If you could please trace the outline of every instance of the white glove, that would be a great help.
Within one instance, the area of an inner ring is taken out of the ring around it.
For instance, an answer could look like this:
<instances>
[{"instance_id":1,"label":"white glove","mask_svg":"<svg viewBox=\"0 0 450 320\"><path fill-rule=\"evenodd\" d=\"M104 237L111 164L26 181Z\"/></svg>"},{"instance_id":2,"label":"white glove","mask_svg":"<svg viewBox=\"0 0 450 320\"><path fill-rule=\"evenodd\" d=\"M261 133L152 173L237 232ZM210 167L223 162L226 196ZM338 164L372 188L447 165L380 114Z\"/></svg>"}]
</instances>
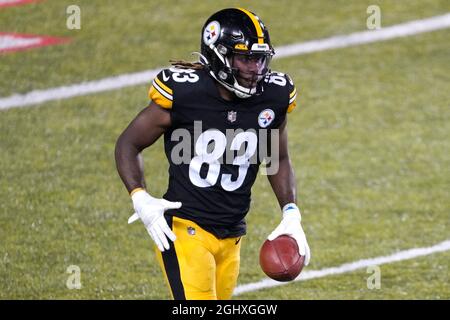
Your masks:
<instances>
[{"instance_id":1,"label":"white glove","mask_svg":"<svg viewBox=\"0 0 450 320\"><path fill-rule=\"evenodd\" d=\"M140 218L145 226L149 234L161 252L170 248L167 237L172 241L176 241L176 236L169 227L164 217L164 212L168 209L177 209L181 207L181 202L171 202L164 199L158 199L151 196L144 190L139 190L132 194L131 198L136 212L128 219L128 224L132 223Z\"/></svg>"},{"instance_id":2,"label":"white glove","mask_svg":"<svg viewBox=\"0 0 450 320\"><path fill-rule=\"evenodd\" d=\"M270 242L279 236L284 234L292 236L296 241L298 245L300 255L305 256L305 265L308 265L310 260L310 249L306 239L306 237L301 225L301 216L300 211L297 206L293 203L289 203L284 206L282 210L283 214L283 218L281 222L273 232L267 238Z\"/></svg>"}]
</instances>

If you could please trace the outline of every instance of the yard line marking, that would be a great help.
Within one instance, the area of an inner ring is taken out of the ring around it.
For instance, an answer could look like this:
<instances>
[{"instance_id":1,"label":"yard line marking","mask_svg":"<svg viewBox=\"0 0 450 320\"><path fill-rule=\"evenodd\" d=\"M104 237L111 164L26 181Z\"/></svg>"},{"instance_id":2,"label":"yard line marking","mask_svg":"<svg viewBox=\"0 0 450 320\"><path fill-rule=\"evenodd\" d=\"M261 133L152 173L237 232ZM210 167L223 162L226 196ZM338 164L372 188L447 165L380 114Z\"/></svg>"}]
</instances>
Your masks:
<instances>
[{"instance_id":1,"label":"yard line marking","mask_svg":"<svg viewBox=\"0 0 450 320\"><path fill-rule=\"evenodd\" d=\"M42 0L0 0L0 8L2 8L12 6L27 4L40 1Z\"/></svg>"},{"instance_id":2,"label":"yard line marking","mask_svg":"<svg viewBox=\"0 0 450 320\"><path fill-rule=\"evenodd\" d=\"M13 32L0 32L0 54L22 50L25 50L37 47L47 46L51 45L55 45L69 42L71 38L54 37L43 35L22 34Z\"/></svg>"},{"instance_id":3,"label":"yard line marking","mask_svg":"<svg viewBox=\"0 0 450 320\"><path fill-rule=\"evenodd\" d=\"M358 45L393 39L443 29L450 27L450 13L425 19L412 21L376 30L357 32L346 35L336 36L324 39L308 41L303 43L288 45L279 48L275 55L279 57L277 58L304 54L321 51Z\"/></svg>"},{"instance_id":4,"label":"yard line marking","mask_svg":"<svg viewBox=\"0 0 450 320\"><path fill-rule=\"evenodd\" d=\"M391 26L376 30L359 32L322 39L293 44L275 48L277 54L274 58L280 58L345 47L381 41L449 28L450 26L450 13L425 19L412 21ZM65 86L41 90L36 90L23 94L15 94L8 97L0 98L0 110L29 106L49 101L64 99L100 92L108 91L147 83L150 85L151 81L162 68L133 73L124 74L117 76Z\"/></svg>"},{"instance_id":5,"label":"yard line marking","mask_svg":"<svg viewBox=\"0 0 450 320\"><path fill-rule=\"evenodd\" d=\"M398 252L388 256L382 256L374 258L360 260L353 262L344 264L337 267L332 267L319 270L306 270L299 275L294 281L303 281L351 272L359 269L366 268L370 266L380 265L407 260L440 252L444 252L450 250L450 239L429 247L419 248L415 248ZM234 291L233 295L236 296L245 293L267 288L285 285L293 282L278 282L268 278L261 280L262 281L241 285L239 285Z\"/></svg>"},{"instance_id":6,"label":"yard line marking","mask_svg":"<svg viewBox=\"0 0 450 320\"><path fill-rule=\"evenodd\" d=\"M58 87L44 90L35 90L23 95L16 94L6 98L0 98L0 110L12 108L23 107L49 101L87 95L88 94L112 90L124 88L125 87L137 85L148 82L150 84L152 79L158 74L159 70L150 70L136 73L119 75L119 76L105 78L97 81L84 82L79 84Z\"/></svg>"}]
</instances>

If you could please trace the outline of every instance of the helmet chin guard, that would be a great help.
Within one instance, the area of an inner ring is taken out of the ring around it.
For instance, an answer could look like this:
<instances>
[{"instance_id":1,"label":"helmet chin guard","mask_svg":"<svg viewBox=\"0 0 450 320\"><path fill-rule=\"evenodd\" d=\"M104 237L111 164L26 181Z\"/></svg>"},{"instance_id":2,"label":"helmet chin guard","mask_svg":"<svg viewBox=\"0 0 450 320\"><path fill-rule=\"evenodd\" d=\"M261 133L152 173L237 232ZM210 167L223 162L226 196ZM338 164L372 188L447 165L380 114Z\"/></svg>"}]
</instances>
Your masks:
<instances>
[{"instance_id":1,"label":"helmet chin guard","mask_svg":"<svg viewBox=\"0 0 450 320\"><path fill-rule=\"evenodd\" d=\"M235 76L236 70L232 68L231 64L228 58L221 55L215 47L211 44L210 46L215 48L211 48L221 61L223 61L228 72L224 70L219 71L219 76L217 77L215 73L211 70L209 70L210 75L217 81L221 84L228 90L234 93L239 98L245 99L250 97L256 94L257 89L256 87L252 88L247 88L239 84L239 83ZM232 83L231 86L229 81L224 81L230 77L232 78Z\"/></svg>"}]
</instances>

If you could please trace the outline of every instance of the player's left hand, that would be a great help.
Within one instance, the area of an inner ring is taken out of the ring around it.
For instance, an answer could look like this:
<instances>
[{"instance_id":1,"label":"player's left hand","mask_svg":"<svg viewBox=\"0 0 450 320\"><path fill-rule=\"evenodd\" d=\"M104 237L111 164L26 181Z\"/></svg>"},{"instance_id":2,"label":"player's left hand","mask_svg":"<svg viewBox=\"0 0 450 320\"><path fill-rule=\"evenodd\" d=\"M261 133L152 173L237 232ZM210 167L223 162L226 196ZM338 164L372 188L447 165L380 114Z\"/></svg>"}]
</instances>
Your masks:
<instances>
[{"instance_id":1,"label":"player's left hand","mask_svg":"<svg viewBox=\"0 0 450 320\"><path fill-rule=\"evenodd\" d=\"M271 241L281 235L288 235L294 238L298 244L299 250L300 255L305 256L305 265L308 265L310 260L310 249L304 232L301 225L301 216L300 211L297 206L293 203L289 203L283 207L283 218L281 222L273 232L269 235L267 239Z\"/></svg>"}]
</instances>

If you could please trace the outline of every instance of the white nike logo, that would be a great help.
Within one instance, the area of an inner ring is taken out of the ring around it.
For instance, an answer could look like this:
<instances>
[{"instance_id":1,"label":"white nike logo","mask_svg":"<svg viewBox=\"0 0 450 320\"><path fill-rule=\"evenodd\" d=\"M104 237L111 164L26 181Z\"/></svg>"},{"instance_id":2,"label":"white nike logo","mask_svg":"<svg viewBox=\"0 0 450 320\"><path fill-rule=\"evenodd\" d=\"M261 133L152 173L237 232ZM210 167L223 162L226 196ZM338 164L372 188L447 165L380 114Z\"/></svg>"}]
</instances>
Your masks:
<instances>
[{"instance_id":1,"label":"white nike logo","mask_svg":"<svg viewBox=\"0 0 450 320\"><path fill-rule=\"evenodd\" d=\"M163 74L163 78L164 82L167 82L170 78L170 76L166 76L165 73L165 71L163 71L162 74Z\"/></svg>"}]
</instances>

